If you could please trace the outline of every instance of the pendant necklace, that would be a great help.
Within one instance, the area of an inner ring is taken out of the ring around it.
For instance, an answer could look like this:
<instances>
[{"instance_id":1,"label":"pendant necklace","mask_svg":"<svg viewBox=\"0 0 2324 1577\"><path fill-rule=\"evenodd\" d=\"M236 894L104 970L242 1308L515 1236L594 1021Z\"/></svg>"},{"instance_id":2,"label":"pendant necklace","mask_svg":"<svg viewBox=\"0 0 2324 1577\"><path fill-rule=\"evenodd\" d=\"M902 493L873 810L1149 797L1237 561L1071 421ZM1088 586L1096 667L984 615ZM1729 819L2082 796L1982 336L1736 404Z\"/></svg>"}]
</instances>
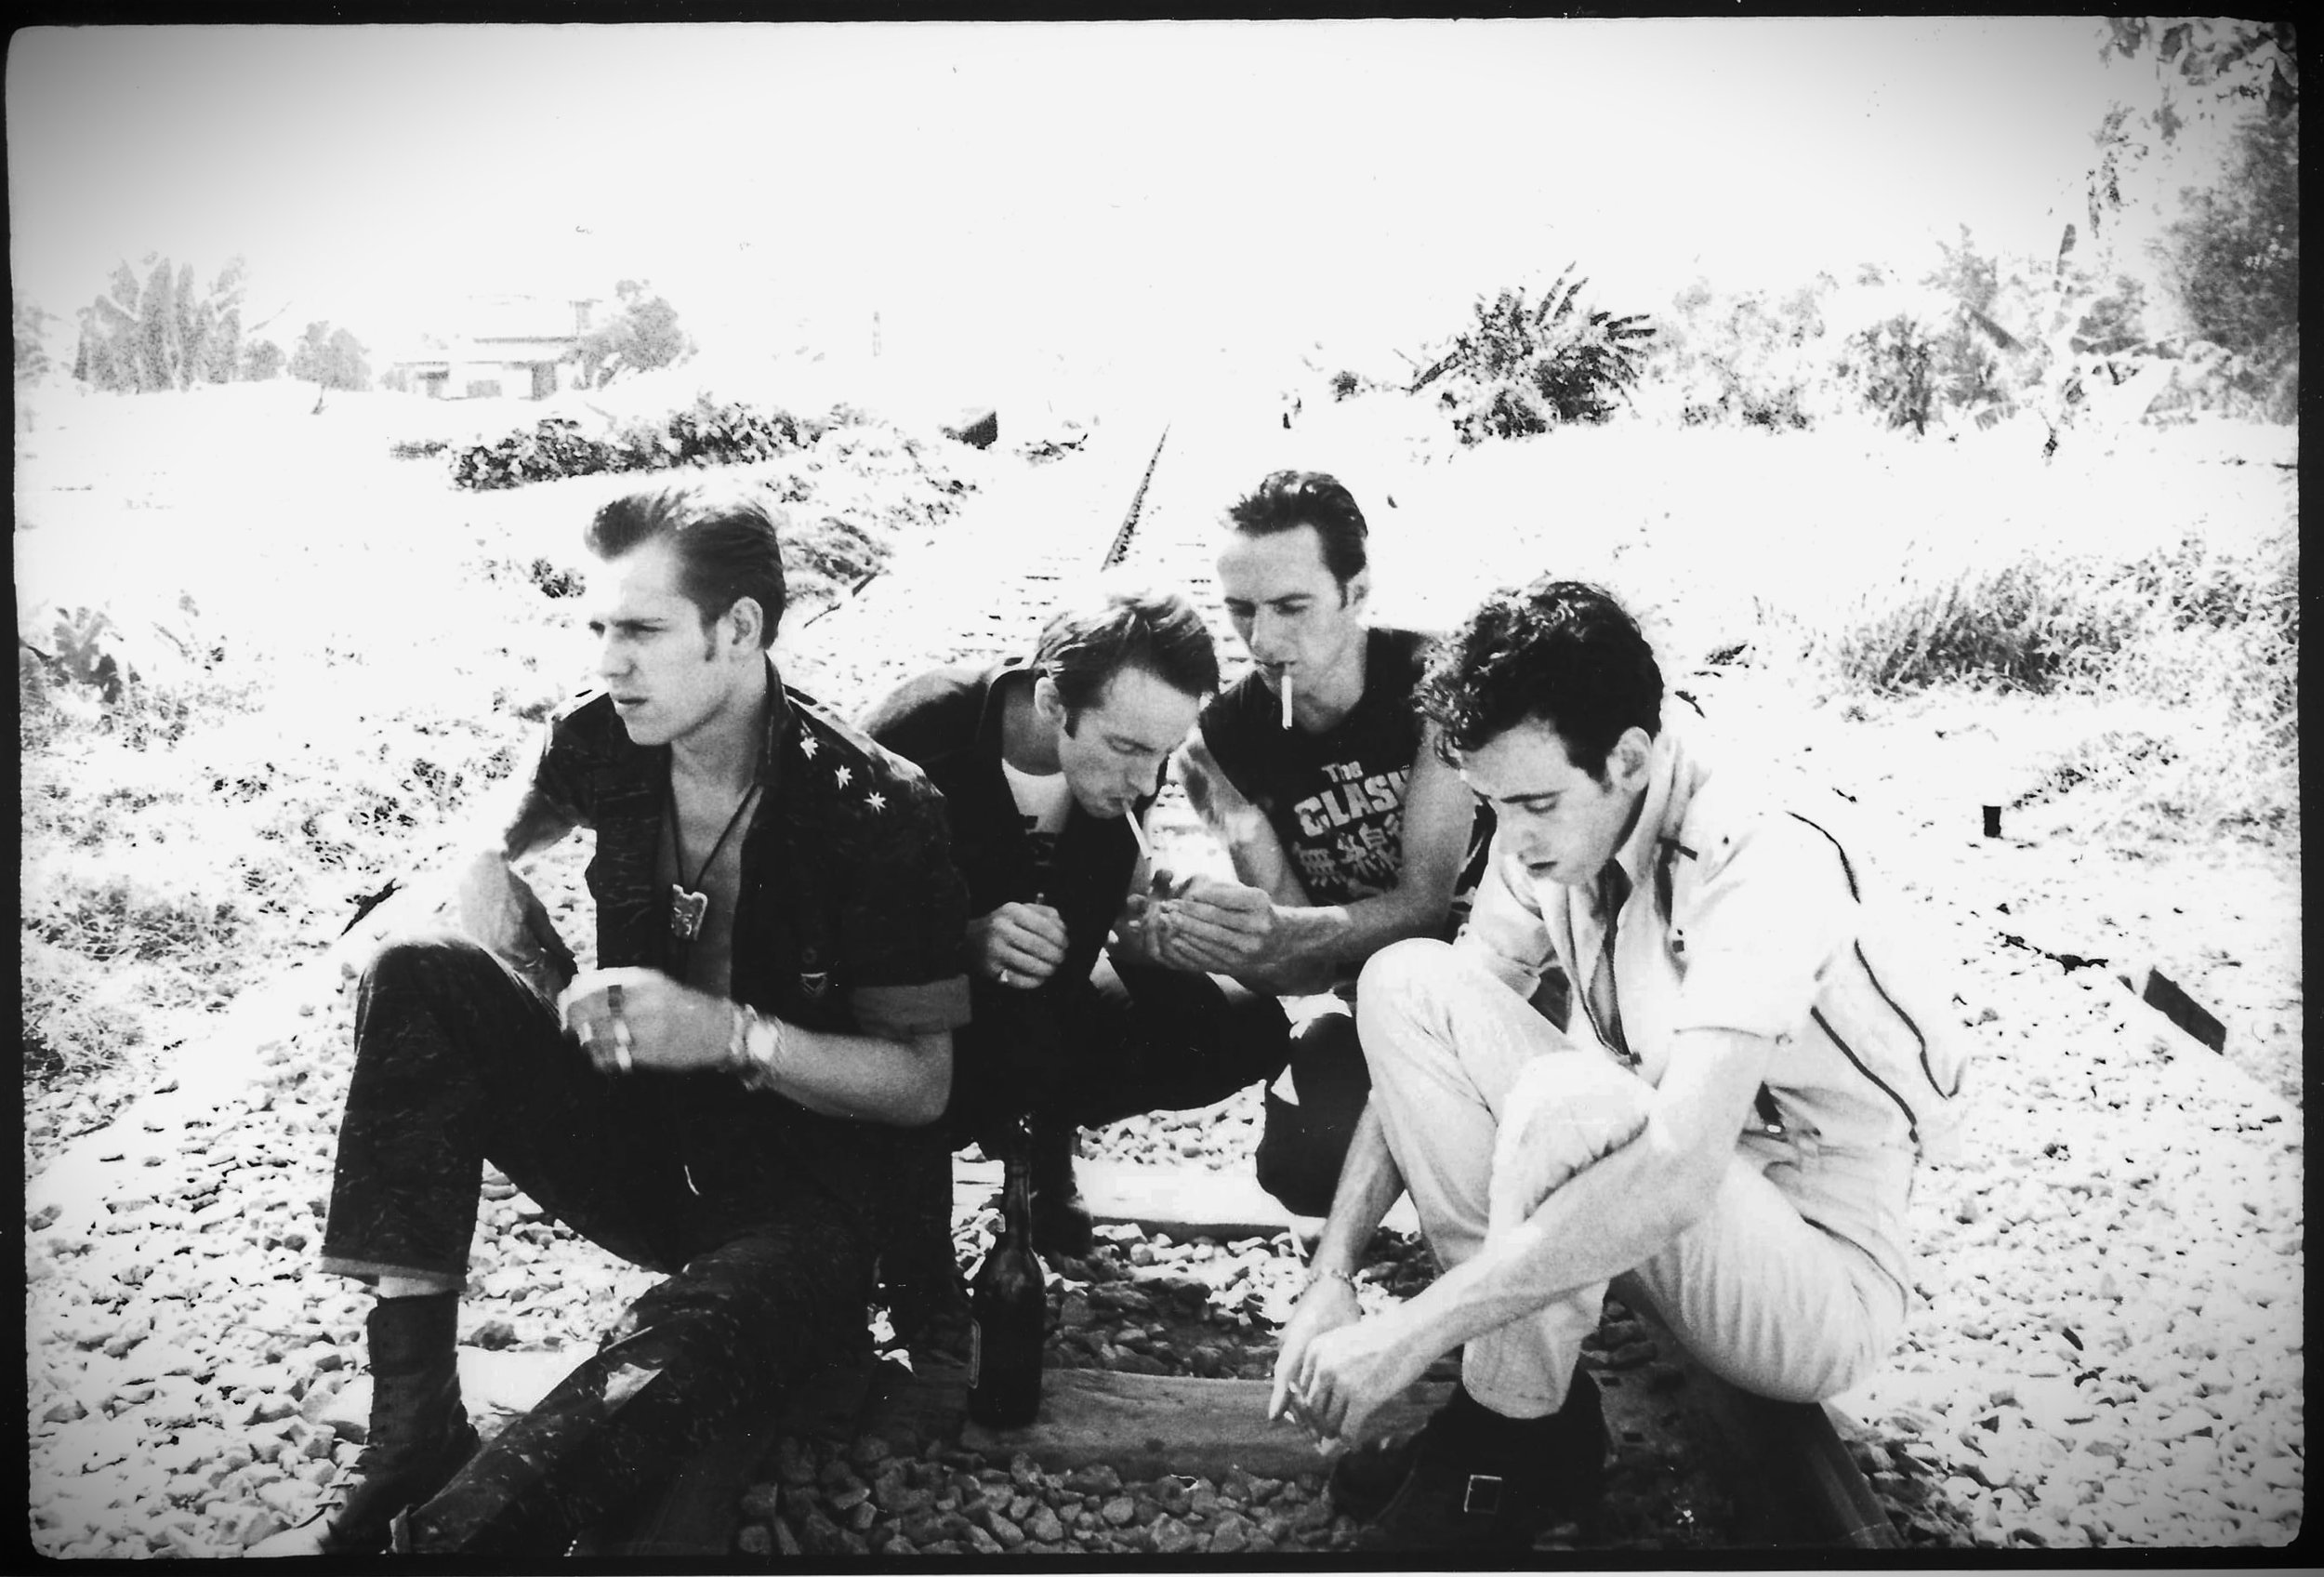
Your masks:
<instances>
[{"instance_id":1,"label":"pendant necklace","mask_svg":"<svg viewBox=\"0 0 2324 1577\"><path fill-rule=\"evenodd\" d=\"M755 775L720 835L691 882L673 882L670 891L669 928L674 938L682 943L690 943L698 935L708 906L708 895L700 889L707 871L757 795L759 785ZM685 861L681 835L675 802L674 787L666 777L666 799L675 866L679 876L683 877Z\"/></svg>"}]
</instances>

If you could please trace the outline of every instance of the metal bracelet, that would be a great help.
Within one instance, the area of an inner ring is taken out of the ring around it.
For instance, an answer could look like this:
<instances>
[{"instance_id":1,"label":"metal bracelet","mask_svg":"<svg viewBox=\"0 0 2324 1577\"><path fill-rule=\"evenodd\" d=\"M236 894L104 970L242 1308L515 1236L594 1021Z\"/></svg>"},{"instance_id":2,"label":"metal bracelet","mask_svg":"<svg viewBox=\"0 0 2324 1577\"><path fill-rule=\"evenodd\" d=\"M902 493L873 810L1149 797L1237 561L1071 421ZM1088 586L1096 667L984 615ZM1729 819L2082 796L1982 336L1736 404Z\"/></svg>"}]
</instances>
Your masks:
<instances>
[{"instance_id":1,"label":"metal bracelet","mask_svg":"<svg viewBox=\"0 0 2324 1577\"><path fill-rule=\"evenodd\" d=\"M1324 1280L1335 1280L1344 1283L1353 1292L1357 1291L1359 1285L1353 1274L1342 1269L1312 1266L1300 1290L1302 1296Z\"/></svg>"},{"instance_id":2,"label":"metal bracelet","mask_svg":"<svg viewBox=\"0 0 2324 1577\"><path fill-rule=\"evenodd\" d=\"M740 1042L744 1051L736 1070L745 1088L758 1093L777 1089L777 1068L785 1044L784 1026L779 1018L769 1018L746 1004L740 1010L746 1018Z\"/></svg>"}]
</instances>

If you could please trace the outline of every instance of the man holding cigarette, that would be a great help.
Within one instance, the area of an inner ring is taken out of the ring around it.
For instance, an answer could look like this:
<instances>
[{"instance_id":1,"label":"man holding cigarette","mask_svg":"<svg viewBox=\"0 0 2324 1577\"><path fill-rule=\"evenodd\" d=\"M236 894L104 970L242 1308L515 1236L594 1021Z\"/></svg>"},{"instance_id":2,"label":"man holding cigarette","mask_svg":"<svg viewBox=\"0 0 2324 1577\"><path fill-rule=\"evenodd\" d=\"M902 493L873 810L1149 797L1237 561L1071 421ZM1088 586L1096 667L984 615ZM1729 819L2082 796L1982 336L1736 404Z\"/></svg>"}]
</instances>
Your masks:
<instances>
[{"instance_id":1,"label":"man holding cigarette","mask_svg":"<svg viewBox=\"0 0 2324 1577\"><path fill-rule=\"evenodd\" d=\"M1417 939L1381 951L1365 967L1360 1020L1382 1136L1353 1152L1277 1364L1271 1410L1354 1447L1334 1467L1333 1501L1384 1547L1524 1549L1557 1516L1586 1511L1601 1491L1606 1438L1597 1388L1578 1361L1609 1279L1622 1275L1706 1366L1734 1384L1778 1400L1818 1401L1862 1379L1900 1335L1911 1280L1905 1216L1916 1159L1945 1146L1961 1070L1943 980L1852 853L1833 835L1664 721L1662 674L1636 622L1601 589L1548 579L1489 598L1432 661L1419 701L1463 775L1499 818L1487 876L1457 945ZM1382 1213L1407 1188L1444 1275L1413 1298L1365 1318L1350 1279ZM1453 1347L1462 1348L1460 1388L1421 1431L1397 1439L1362 1438L1375 1411ZM1527 1008L1539 970L1554 959L1578 985L1571 1035Z\"/></svg>"},{"instance_id":2,"label":"man holding cigarette","mask_svg":"<svg viewBox=\"0 0 2324 1577\"><path fill-rule=\"evenodd\" d=\"M1081 1255L1090 1247L1090 1223L1072 1173L1076 1131L1146 1111L1205 1107L1281 1070L1287 1024L1274 1000L1234 989L1161 958L1147 908L1155 880L1141 825L1168 762L1220 679L1211 637L1184 594L1114 584L1062 606L1046 622L1031 657L938 669L906 682L862 719L866 734L922 767L944 794L952 852L970 894L962 961L972 984L973 1021L957 1035L953 1097L940 1138L926 1143L912 1188L922 1208L885 1266L898 1330L957 1317L962 1297L949 1243L949 1148L975 1142L991 1150L1008 1143L1018 1119L1030 1117L1036 1244L1045 1252Z\"/></svg>"},{"instance_id":3,"label":"man holding cigarette","mask_svg":"<svg viewBox=\"0 0 2324 1577\"><path fill-rule=\"evenodd\" d=\"M1195 806L1230 851L1240 883L1198 881L1175 903L1169 959L1229 975L1256 990L1292 996L1332 993L1296 1032L1287 1076L1268 1092L1257 1174L1262 1186L1298 1213L1325 1214L1364 1109L1368 1084L1352 1011L1355 974L1375 950L1406 936L1450 937L1480 869L1491 818L1438 753L1409 705L1428 643L1419 632L1369 625L1366 521L1349 489L1327 473L1276 471L1225 512L1230 536L1217 563L1227 615L1252 657L1252 669L1208 705L1177 764Z\"/></svg>"},{"instance_id":4,"label":"man holding cigarette","mask_svg":"<svg viewBox=\"0 0 2324 1577\"><path fill-rule=\"evenodd\" d=\"M563 710L457 886L464 934L399 937L383 946L364 972L321 1264L377 1291L366 1325L373 1391L365 1454L317 1518L256 1546L254 1554L453 1553L504 1563L561 1555L585 1523L622 1504L744 1411L769 1409L815 1368L863 1349L874 1253L891 1224L905 1131L942 1113L970 998L957 956L965 907L937 797L922 775L782 685L769 650L786 600L776 508L762 487L708 483L624 496L597 512L585 541L602 564L587 590L602 687ZM489 1159L554 1218L630 1262L667 1273L540 1403L481 1449L461 1400L455 1343L482 1163ZM598 967L566 982L554 1008L522 976L539 966L546 914L510 862L585 827L593 829Z\"/></svg>"}]
</instances>

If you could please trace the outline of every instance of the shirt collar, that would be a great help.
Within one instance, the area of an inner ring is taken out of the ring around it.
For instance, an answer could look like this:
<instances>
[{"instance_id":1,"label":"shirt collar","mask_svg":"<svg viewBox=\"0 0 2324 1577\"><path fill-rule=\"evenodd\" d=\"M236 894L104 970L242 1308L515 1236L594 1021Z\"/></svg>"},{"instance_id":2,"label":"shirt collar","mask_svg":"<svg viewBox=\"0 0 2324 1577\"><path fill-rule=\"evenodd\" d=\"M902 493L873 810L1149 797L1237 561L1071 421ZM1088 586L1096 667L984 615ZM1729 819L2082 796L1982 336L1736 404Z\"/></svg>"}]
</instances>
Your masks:
<instances>
[{"instance_id":1,"label":"shirt collar","mask_svg":"<svg viewBox=\"0 0 2324 1577\"><path fill-rule=\"evenodd\" d=\"M768 712L759 767L759 785L764 798L772 800L783 779L782 767L786 744L801 727L771 653L765 658L768 682Z\"/></svg>"},{"instance_id":2,"label":"shirt collar","mask_svg":"<svg viewBox=\"0 0 2324 1577\"><path fill-rule=\"evenodd\" d=\"M1016 673L1034 671L1035 664L1031 656L1012 656L994 664L980 676L983 695L976 735L978 749L997 762L1003 759L1003 733L1006 711L1004 682Z\"/></svg>"},{"instance_id":3,"label":"shirt collar","mask_svg":"<svg viewBox=\"0 0 2324 1577\"><path fill-rule=\"evenodd\" d=\"M1667 723L1650 745L1647 787L1637 821L1615 856L1629 882L1629 891L1635 893L1644 881L1663 841L1674 835L1684 812L1684 799L1677 791L1684 749L1674 731Z\"/></svg>"}]
</instances>

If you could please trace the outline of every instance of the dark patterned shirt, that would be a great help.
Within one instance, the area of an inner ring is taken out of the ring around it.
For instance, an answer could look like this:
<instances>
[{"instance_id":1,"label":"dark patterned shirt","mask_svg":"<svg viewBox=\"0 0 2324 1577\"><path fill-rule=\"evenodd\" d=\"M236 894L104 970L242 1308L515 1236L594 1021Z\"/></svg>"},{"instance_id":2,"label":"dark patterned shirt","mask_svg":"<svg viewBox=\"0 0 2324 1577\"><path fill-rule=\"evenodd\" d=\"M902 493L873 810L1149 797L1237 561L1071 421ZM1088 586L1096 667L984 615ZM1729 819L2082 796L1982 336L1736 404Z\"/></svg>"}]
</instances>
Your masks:
<instances>
[{"instance_id":1,"label":"dark patterned shirt","mask_svg":"<svg viewBox=\"0 0 2324 1577\"><path fill-rule=\"evenodd\" d=\"M899 1040L954 1028L967 1022L970 996L958 956L967 916L964 888L951 863L943 800L919 771L826 712L810 697L772 682L773 697L759 775L762 792L743 835L741 887L733 926L731 994L736 1000L805 1028ZM606 695L597 691L573 703L555 717L532 780L539 794L597 833L586 880L596 901L600 966L647 966L677 974L666 885L655 873L671 752L633 743ZM903 1130L812 1113L777 1094L748 1094L726 1073L697 1073L638 1081L641 1094L657 1096L688 1153L689 1175L706 1199L718 1185L742 1194L803 1178L846 1199L880 1194Z\"/></svg>"}]
</instances>

